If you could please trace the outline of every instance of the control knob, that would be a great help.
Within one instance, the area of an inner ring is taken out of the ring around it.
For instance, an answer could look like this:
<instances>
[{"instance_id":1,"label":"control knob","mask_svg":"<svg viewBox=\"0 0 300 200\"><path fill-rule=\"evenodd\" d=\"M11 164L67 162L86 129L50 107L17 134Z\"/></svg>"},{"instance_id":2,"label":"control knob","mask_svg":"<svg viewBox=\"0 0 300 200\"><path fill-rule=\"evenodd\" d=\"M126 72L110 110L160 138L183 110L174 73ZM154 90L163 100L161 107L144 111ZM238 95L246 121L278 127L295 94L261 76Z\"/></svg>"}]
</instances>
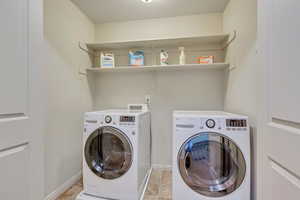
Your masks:
<instances>
[{"instance_id":1,"label":"control knob","mask_svg":"<svg viewBox=\"0 0 300 200\"><path fill-rule=\"evenodd\" d=\"M214 128L216 126L216 122L212 119L210 119L206 121L206 126L209 128Z\"/></svg>"},{"instance_id":2,"label":"control knob","mask_svg":"<svg viewBox=\"0 0 300 200\"><path fill-rule=\"evenodd\" d=\"M111 123L112 121L112 117L110 116L106 116L105 119L106 124L107 123Z\"/></svg>"}]
</instances>

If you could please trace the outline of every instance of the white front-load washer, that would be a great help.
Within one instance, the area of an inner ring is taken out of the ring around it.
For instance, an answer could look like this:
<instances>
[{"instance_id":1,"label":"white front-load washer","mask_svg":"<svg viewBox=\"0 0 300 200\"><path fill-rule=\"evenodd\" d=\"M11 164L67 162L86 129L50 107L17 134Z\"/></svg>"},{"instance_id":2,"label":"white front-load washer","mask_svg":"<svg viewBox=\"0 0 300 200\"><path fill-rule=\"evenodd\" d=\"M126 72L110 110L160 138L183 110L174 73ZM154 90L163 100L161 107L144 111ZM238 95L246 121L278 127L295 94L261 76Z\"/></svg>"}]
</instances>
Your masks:
<instances>
[{"instance_id":1,"label":"white front-load washer","mask_svg":"<svg viewBox=\"0 0 300 200\"><path fill-rule=\"evenodd\" d=\"M248 117L222 112L179 111L175 111L173 115L173 200L250 200L250 172L251 168L250 159L250 138L248 121Z\"/></svg>"},{"instance_id":2,"label":"white front-load washer","mask_svg":"<svg viewBox=\"0 0 300 200\"><path fill-rule=\"evenodd\" d=\"M77 199L106 199L129 200L138 200L143 193L150 171L150 112L122 110L105 110L107 111L91 112L85 114L83 141L83 181L84 189Z\"/></svg>"}]
</instances>

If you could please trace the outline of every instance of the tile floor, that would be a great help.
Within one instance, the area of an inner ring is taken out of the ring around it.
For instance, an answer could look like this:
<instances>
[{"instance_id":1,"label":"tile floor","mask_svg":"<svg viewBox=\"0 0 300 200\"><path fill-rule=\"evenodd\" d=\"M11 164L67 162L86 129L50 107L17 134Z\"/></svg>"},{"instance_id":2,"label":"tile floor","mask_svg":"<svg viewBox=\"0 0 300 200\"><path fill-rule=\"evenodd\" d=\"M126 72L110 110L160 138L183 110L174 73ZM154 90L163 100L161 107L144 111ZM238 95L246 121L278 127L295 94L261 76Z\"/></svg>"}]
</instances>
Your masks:
<instances>
[{"instance_id":1,"label":"tile floor","mask_svg":"<svg viewBox=\"0 0 300 200\"><path fill-rule=\"evenodd\" d=\"M61 195L61 196L56 199L57 200L75 200L77 196L83 189L82 178L80 181L75 184Z\"/></svg>"},{"instance_id":2,"label":"tile floor","mask_svg":"<svg viewBox=\"0 0 300 200\"><path fill-rule=\"evenodd\" d=\"M171 200L172 192L171 194L172 189L171 185L171 179L172 175L171 170L154 170L152 174L151 173L150 181L147 188L145 195L144 200Z\"/></svg>"},{"instance_id":3,"label":"tile floor","mask_svg":"<svg viewBox=\"0 0 300 200\"><path fill-rule=\"evenodd\" d=\"M171 192L171 180L172 174L171 170L159 169L157 169L152 172L150 179L145 195L144 200L171 200L172 193ZM82 180L79 181L79 182L75 184L64 193L58 198L55 200L75 200L77 195L82 191L83 187Z\"/></svg>"}]
</instances>

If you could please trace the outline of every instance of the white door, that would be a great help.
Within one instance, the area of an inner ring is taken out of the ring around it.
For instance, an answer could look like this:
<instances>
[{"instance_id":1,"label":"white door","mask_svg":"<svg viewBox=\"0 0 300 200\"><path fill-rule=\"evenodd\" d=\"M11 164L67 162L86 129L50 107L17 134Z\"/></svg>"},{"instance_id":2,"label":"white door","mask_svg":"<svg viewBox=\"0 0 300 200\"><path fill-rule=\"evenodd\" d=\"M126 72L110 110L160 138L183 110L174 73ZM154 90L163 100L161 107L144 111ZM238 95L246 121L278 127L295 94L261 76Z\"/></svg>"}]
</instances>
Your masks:
<instances>
[{"instance_id":1,"label":"white door","mask_svg":"<svg viewBox=\"0 0 300 200\"><path fill-rule=\"evenodd\" d=\"M37 84L35 75L36 71L33 62L30 58L32 53L30 43L33 42L30 28L35 22L31 21L33 16L29 13L31 0L1 0L0 3L0 95L0 200L35 200L40 197L32 192L34 189L34 185L38 185L36 189L37 194L41 194L41 190L39 184L42 184L41 171L41 154L36 154L38 151L37 146L43 146L37 143L39 137L34 129L33 121L37 113L33 107L33 95L37 96L36 91L32 85L33 83ZM36 126L41 130L39 125Z\"/></svg>"},{"instance_id":2,"label":"white door","mask_svg":"<svg viewBox=\"0 0 300 200\"><path fill-rule=\"evenodd\" d=\"M263 140L263 155L264 159L263 176L263 200L296 200L300 199L300 66L299 62L300 52L300 1L296 0L265 0L260 3L263 18L264 48L265 52L264 56L266 69L266 96L265 105L267 113L266 122L264 125Z\"/></svg>"}]
</instances>

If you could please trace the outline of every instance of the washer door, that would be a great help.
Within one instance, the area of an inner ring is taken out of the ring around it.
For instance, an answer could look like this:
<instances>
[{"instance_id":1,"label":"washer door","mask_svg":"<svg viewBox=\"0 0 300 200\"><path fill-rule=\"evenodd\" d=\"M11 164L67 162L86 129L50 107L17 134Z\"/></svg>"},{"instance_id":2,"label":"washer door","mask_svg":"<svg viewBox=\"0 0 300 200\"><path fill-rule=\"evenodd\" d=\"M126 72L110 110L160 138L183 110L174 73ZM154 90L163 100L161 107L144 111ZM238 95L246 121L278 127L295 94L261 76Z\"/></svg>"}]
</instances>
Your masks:
<instances>
[{"instance_id":1,"label":"washer door","mask_svg":"<svg viewBox=\"0 0 300 200\"><path fill-rule=\"evenodd\" d=\"M132 145L126 135L121 131L115 128L106 126L108 127L102 127L93 132L88 138L85 145L84 153L87 164L90 169L98 176L105 179L115 179L120 177L126 173L130 168L132 163L133 155Z\"/></svg>"},{"instance_id":2,"label":"washer door","mask_svg":"<svg viewBox=\"0 0 300 200\"><path fill-rule=\"evenodd\" d=\"M242 153L238 146L231 140L223 135L216 133L201 133L188 139L182 146L178 155L178 164L180 173L184 181L191 189L200 194L209 197L220 197L225 196L235 191L242 183L245 177L246 171L246 163Z\"/></svg>"}]
</instances>

